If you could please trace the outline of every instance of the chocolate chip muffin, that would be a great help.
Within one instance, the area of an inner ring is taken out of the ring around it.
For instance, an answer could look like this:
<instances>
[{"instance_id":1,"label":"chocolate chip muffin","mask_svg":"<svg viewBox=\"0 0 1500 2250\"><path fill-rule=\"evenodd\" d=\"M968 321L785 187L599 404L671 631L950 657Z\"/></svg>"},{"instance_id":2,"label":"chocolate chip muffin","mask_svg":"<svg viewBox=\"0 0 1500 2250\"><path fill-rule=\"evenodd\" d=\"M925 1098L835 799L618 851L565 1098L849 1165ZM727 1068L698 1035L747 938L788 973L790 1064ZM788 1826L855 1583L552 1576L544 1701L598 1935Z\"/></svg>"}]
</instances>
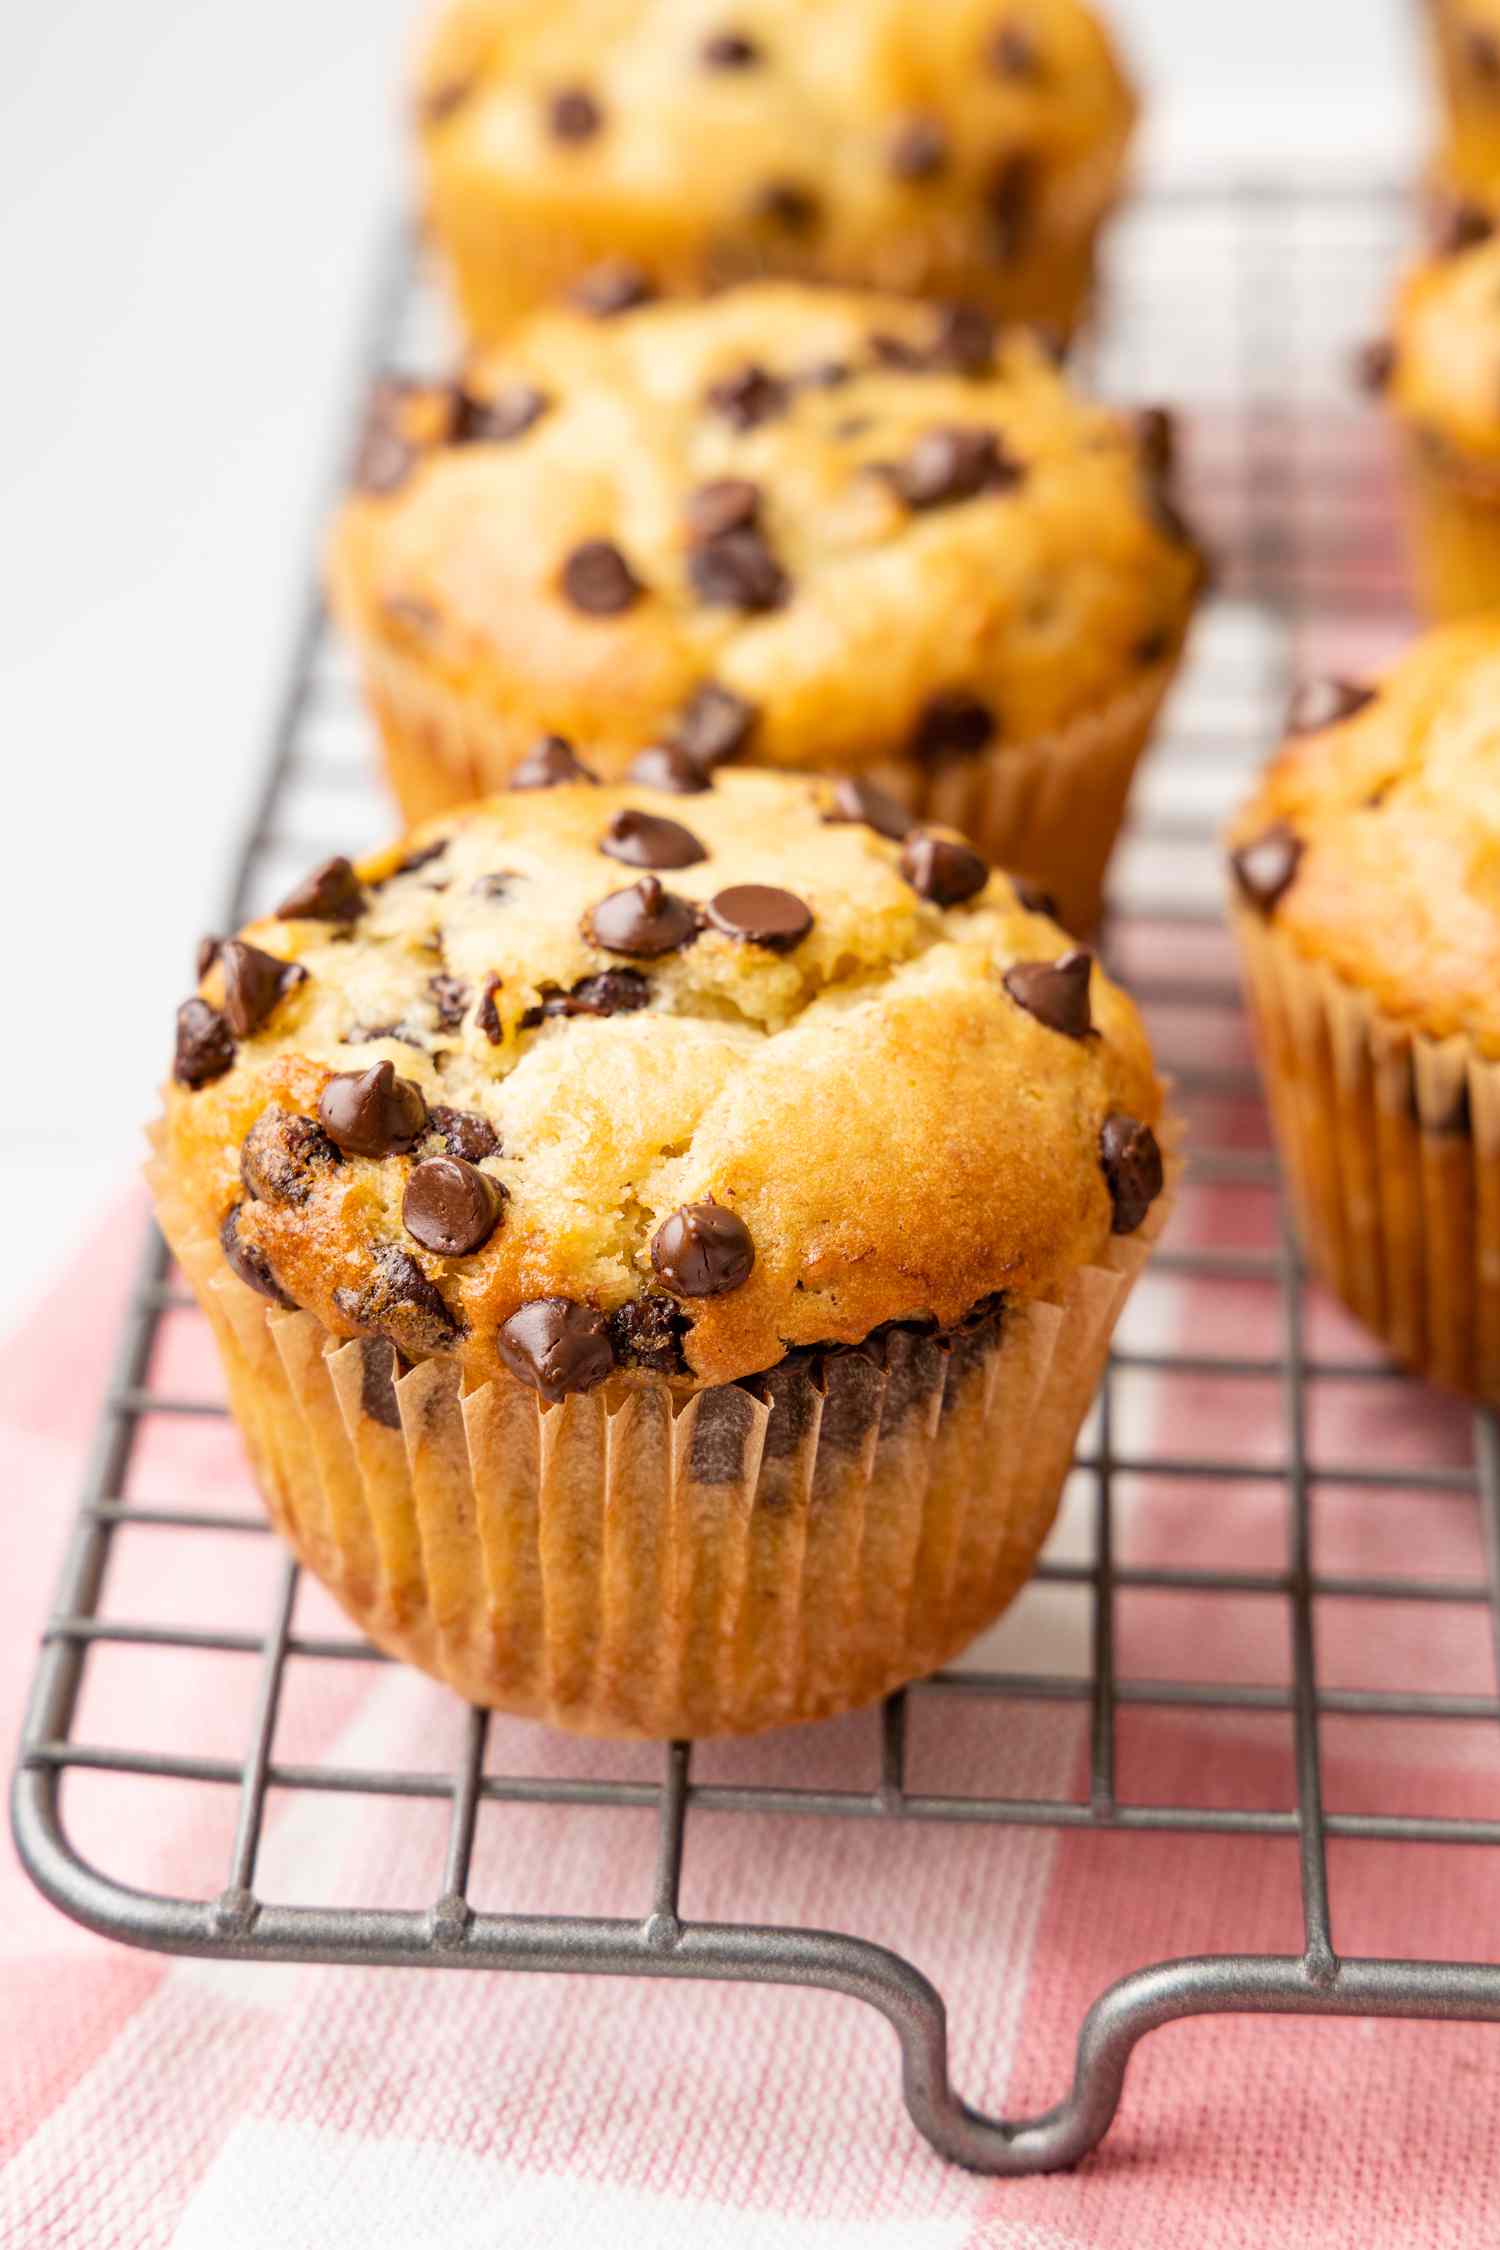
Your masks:
<instances>
[{"instance_id":1,"label":"chocolate chip muffin","mask_svg":"<svg viewBox=\"0 0 1500 2250\"><path fill-rule=\"evenodd\" d=\"M267 918L216 949L183 1010L152 1178L163 1229L217 1332L235 1408L272 1517L371 1637L477 1700L603 1733L737 1732L868 1700L952 1655L1010 1600L1046 1534L1119 1304L1164 1214L1160 1092L1135 1009L1088 958L953 832L915 824L869 784L726 772L695 794L575 779L495 797L358 867L330 861Z\"/></svg>"},{"instance_id":2,"label":"chocolate chip muffin","mask_svg":"<svg viewBox=\"0 0 1500 2250\"><path fill-rule=\"evenodd\" d=\"M546 315L448 389L384 390L377 398L353 493L331 543L332 595L357 648L397 795L409 820L475 798L550 755L545 738L587 742L590 768L609 779L637 770L689 790L726 759L866 775L918 813L961 827L993 858L1048 890L1070 929L1090 928L1133 770L1177 665L1202 568L1172 496L1172 423L1161 410L1130 415L1080 400L1032 338L970 311L761 283L698 305L651 308L601 327L575 315Z\"/></svg>"},{"instance_id":3,"label":"chocolate chip muffin","mask_svg":"<svg viewBox=\"0 0 1500 2250\"><path fill-rule=\"evenodd\" d=\"M1290 738L1233 828L1231 862L1234 921L1244 949L1258 1039L1308 1256L1318 1273L1403 1361L1453 1389L1500 1403L1500 733L1500 623L1471 621L1427 636L1377 683L1314 682L1295 701Z\"/></svg>"},{"instance_id":4,"label":"chocolate chip muffin","mask_svg":"<svg viewBox=\"0 0 1500 2250\"><path fill-rule=\"evenodd\" d=\"M519 7L514 0L453 0L440 12L421 63L417 110L425 209L471 335L492 342L541 303L571 294L604 318L651 294L699 294L735 281L771 274L917 294L968 296L1000 316L1042 320L1067 333L1087 299L1097 229L1119 192L1136 105L1107 32L1081 0L723 0L682 0L667 10L640 0L558 0L549 8Z\"/></svg>"}]
</instances>

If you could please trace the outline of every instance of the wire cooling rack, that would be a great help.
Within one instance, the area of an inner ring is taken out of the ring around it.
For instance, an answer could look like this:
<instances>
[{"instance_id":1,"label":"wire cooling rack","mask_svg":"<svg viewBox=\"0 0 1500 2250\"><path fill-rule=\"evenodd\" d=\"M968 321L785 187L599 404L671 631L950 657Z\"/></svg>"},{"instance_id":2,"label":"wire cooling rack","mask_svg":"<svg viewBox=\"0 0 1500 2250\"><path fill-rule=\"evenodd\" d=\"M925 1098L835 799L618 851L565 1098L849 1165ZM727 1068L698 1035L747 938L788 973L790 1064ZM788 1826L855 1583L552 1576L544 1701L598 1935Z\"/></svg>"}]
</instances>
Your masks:
<instances>
[{"instance_id":1,"label":"wire cooling rack","mask_svg":"<svg viewBox=\"0 0 1500 2250\"><path fill-rule=\"evenodd\" d=\"M116 1612L110 1598L122 1540L157 1539L147 1585L160 1597L190 1541L264 1538L258 1510L224 1505L217 1481L186 1505L154 1505L135 1469L160 1419L223 1416L218 1396L184 1395L161 1373L163 1324L192 1318L153 1239L131 1305L25 1729L14 1799L15 1835L32 1876L59 1907L105 1934L139 1945L224 1958L745 1980L828 1988L869 2002L896 2028L910 2116L940 2153L978 2170L1009 2174L1066 2166L1109 2128L1134 2045L1165 2021L1210 2011L1500 2019L1500 1965L1339 1956L1330 1862L1382 1840L1471 1851L1500 1848L1500 1820L1412 1806L1330 1803L1321 1768L1329 1729L1358 1719L1475 1728L1494 1769L1500 1581L1500 1446L1489 1418L1468 1419L1397 1376L1305 1285L1278 1191L1218 910L1217 823L1278 730L1291 673L1309 659L1369 660L1402 631L1404 597L1377 420L1350 392L1349 356L1375 325L1406 222L1396 190L1292 187L1269 179L1150 198L1118 230L1090 377L1120 397L1176 399L1185 410L1188 489L1220 565L1217 588L1118 865L1111 952L1143 1000L1193 1133L1187 1208L1234 1210L1232 1245L1210 1224L1175 1230L1129 1310L1049 1554L1017 1608L961 1667L915 1685L883 1705L871 1785L808 1786L804 1771L715 1781L688 1743L662 1746L657 1769L587 1770L547 1735L527 1771L491 1771L484 1714L468 1712L452 1769L430 1771L294 1761L278 1743L287 1699L307 1666L383 1661L362 1641L301 1626L296 1568L276 1563L269 1611L249 1627ZM945 2000L918 1965L864 1936L756 1922L701 1922L679 1909L699 1825L747 1816L1049 1828L1288 1839L1300 1862L1301 1949L1146 1962L1104 1990L1083 2018L1073 2090L1043 2116L992 2119L965 2104L950 2086ZM314 598L295 649L258 808L224 914L231 928L322 853L376 840L384 828L353 688ZM521 1804L656 1812L655 1879L602 1914L487 1912L468 1896L480 1813ZM442 1873L423 1903L279 1903L261 1887L270 1798L286 1792L320 1822L338 1798L426 1800L447 1820ZM90 1739L89 1669L121 1647L259 1667L244 1740L227 1757ZM227 1864L204 1897L153 1896L82 1852L64 1818L74 1789L102 1773L125 1787L112 1837L157 1814L151 1784L238 1803ZM1146 1801L1125 1786L1121 1729L1150 1713L1190 1715L1212 1733L1260 1717L1288 1729L1287 1779L1268 1801ZM1289 1659L1271 1679L1172 1680L1122 1663L1121 1607L1142 1596L1253 1601L1280 1614ZM1001 1743L1029 1705L1074 1705L1088 1736L1077 1789L1037 1796L1022 1777L962 1794L925 1787L913 1749L933 1711L960 1697ZM1473 1567L1429 1577L1332 1568L1319 1554L1320 1511L1339 1502L1461 1510L1473 1533ZM1336 1684L1318 1651L1347 1621L1384 1605L1428 1621L1373 1686ZM393 261L362 373L422 357L432 316L404 252ZM1196 1504L1194 1560L1129 1562L1132 1496L1173 1486ZM1280 1511L1279 1551L1246 1568L1232 1533L1244 1492ZM1337 1455L1320 1435L1324 1400L1355 1389L1387 1409L1352 1425L1370 1434ZM1430 1659L1463 1625L1480 1636L1484 1676L1457 1687ZM1193 1350L1152 1317L1152 1290L1194 1291ZM1144 1375L1158 1402L1143 1425L1129 1394ZM1182 1451L1159 1434L1191 1427Z\"/></svg>"}]
</instances>

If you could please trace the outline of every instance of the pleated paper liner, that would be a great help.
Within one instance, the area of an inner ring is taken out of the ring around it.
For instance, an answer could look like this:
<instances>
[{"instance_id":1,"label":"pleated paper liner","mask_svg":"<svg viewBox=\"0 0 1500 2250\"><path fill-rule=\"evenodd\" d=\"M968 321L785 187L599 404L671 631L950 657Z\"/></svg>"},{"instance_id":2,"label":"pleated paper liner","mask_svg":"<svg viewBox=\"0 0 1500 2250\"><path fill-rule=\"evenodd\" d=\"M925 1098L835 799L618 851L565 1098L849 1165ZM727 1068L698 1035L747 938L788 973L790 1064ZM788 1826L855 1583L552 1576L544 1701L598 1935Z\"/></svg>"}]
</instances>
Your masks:
<instances>
[{"instance_id":1,"label":"pleated paper liner","mask_svg":"<svg viewBox=\"0 0 1500 2250\"><path fill-rule=\"evenodd\" d=\"M339 1340L308 1314L276 1311L235 1277L157 1158L148 1171L162 1229L216 1336L234 1411L272 1521L366 1635L472 1700L590 1734L658 1737L746 1732L863 1705L952 1658L1003 1610L1028 1576L1051 1523L1118 1314L1168 1212L1164 1193L1140 1231L1076 1274L1059 1303L1012 1304L970 1330L943 1337L893 1330L875 1347L775 1367L753 1383L688 1391L654 1375L626 1375L551 1407L506 1371L464 1395L454 1363L435 1358L404 1373L384 1339Z\"/></svg>"},{"instance_id":2,"label":"pleated paper liner","mask_svg":"<svg viewBox=\"0 0 1500 2250\"><path fill-rule=\"evenodd\" d=\"M1431 1040L1394 1021L1325 964L1306 961L1288 939L1246 909L1233 916L1245 958L1254 1026L1304 1249L1315 1272L1405 1365L1449 1389L1500 1404L1500 1067L1479 1057L1464 1036Z\"/></svg>"},{"instance_id":3,"label":"pleated paper liner","mask_svg":"<svg viewBox=\"0 0 1500 2250\"><path fill-rule=\"evenodd\" d=\"M1077 933L1089 933L1099 920L1105 874L1123 819L1133 775L1177 670L1180 647L1140 674L1101 710L1033 742L1004 741L983 752L933 765L902 758L868 770L868 776L921 817L959 828L996 865L1038 883L1055 900L1063 926ZM389 782L409 825L502 788L538 732L452 692L423 667L395 649L362 639L358 648L366 695L379 727Z\"/></svg>"},{"instance_id":4,"label":"pleated paper liner","mask_svg":"<svg viewBox=\"0 0 1500 2250\"><path fill-rule=\"evenodd\" d=\"M1436 449L1420 431L1403 432L1402 477L1412 575L1420 608L1437 622L1454 620L1500 607L1500 472L1483 473Z\"/></svg>"}]
</instances>

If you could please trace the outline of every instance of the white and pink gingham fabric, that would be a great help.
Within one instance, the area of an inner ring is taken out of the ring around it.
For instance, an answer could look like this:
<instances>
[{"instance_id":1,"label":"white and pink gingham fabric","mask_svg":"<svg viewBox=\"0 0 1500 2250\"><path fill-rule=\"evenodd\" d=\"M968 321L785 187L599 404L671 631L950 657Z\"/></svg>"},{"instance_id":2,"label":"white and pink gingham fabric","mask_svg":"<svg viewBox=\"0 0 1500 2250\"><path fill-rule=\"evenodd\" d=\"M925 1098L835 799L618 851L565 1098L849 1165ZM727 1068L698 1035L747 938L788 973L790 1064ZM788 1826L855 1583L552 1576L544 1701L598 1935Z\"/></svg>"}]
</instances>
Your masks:
<instances>
[{"instance_id":1,"label":"white and pink gingham fabric","mask_svg":"<svg viewBox=\"0 0 1500 2250\"><path fill-rule=\"evenodd\" d=\"M0 2241L10 2250L554 2250L561 2244L644 2250L1489 2250L1500 2238L1500 2030L1461 2025L1213 2019L1169 2027L1139 2048L1114 2134L1074 2175L995 2183L944 2166L916 2135L901 2104L893 2035L870 2009L824 1994L709 1985L208 1964L131 1952L79 1930L40 1900L10 1855L0 1862ZM694 1815L689 1828L683 1913L828 1925L881 1939L926 1969L949 2001L955 2085L983 2108L1029 2114L1062 2095L1085 2006L1116 1975L1174 1954L1301 1945L1292 1842ZM7 1473L0 1527L0 1715L13 1735L81 1472L81 1456L139 1230L134 1205L120 1213L0 1362ZM272 1794L258 1888L268 1897L426 1904L437 1894L444 1807ZM1494 1855L1450 1847L1334 1844L1335 1943L1346 1952L1493 1958L1500 1916ZM482 1815L471 1894L482 1907L621 1912L646 1904L654 1843L652 1814L490 1805ZM294 1664L276 1745L279 1759L446 1766L457 1744L457 1705L397 1667ZM97 1649L79 1718L81 1739L238 1755L255 1683L254 1659ZM64 1794L78 1848L123 1879L203 1897L223 1885L234 1791L82 1775ZM1120 1718L1120 1792L1137 1800L1293 1804L1288 1719L1131 1709ZM1492 1727L1328 1720L1323 1738L1329 1804L1347 1809L1500 1813ZM1084 1711L917 1699L911 1751L916 1786L1076 1795L1088 1761ZM1286 1606L1274 1598L1123 1595L1118 1662L1125 1676L1286 1680ZM278 1559L272 1540L140 1531L120 1538L105 1612L261 1626ZM1334 1685L1416 1684L1490 1693L1481 1610L1330 1602L1318 1619L1323 1676ZM1316 1502L1321 1569L1477 1576L1478 1532L1470 1497L1325 1491ZM1283 1534L1277 1487L1140 1483L1123 1513L1121 1559L1276 1568ZM1316 1398L1311 1442L1321 1458L1466 1459L1466 1418L1444 1402L1351 1383ZM1132 1307L1135 1341L1247 1351L1276 1348L1274 1291L1224 1292L1156 1278ZM249 1500L233 1434L218 1424L151 1422L130 1485L142 1501ZM846 1786L873 1777L875 1726L865 1715L773 1743L703 1748L699 1777L779 1773ZM1281 1444L1274 1401L1204 1382L1171 1385L1172 1448L1220 1442L1231 1410L1248 1454L1271 1460ZM498 1720L492 1768L657 1773L656 1753L569 1742ZM1041 1664L1082 1646L1083 1597L1046 1587L1026 1596L1005 1649ZM1248 1196L1193 1190L1174 1221L1174 1239L1232 1241L1261 1224ZM1126 1442L1161 1441L1165 1396L1150 1377L1118 1386ZM163 1343L164 1374L189 1387L212 1382L196 1322L179 1315ZM1366 1348L1334 1313L1317 1312L1314 1345L1348 1354ZM315 1588L298 1619L332 1621Z\"/></svg>"}]
</instances>

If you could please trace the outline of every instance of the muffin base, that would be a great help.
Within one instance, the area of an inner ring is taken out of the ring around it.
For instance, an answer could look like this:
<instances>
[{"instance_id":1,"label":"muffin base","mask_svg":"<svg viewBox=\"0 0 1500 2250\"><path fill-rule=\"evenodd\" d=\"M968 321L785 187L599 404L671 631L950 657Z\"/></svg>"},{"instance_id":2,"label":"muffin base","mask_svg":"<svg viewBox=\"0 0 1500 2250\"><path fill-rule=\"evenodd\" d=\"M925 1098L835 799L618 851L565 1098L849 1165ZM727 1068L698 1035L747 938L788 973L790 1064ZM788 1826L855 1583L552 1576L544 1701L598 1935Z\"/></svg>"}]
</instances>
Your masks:
<instances>
[{"instance_id":1,"label":"muffin base","mask_svg":"<svg viewBox=\"0 0 1500 2250\"><path fill-rule=\"evenodd\" d=\"M771 1370L756 1382L689 1390L662 1377L625 1375L552 1408L507 1373L464 1395L453 1363L433 1359L398 1377L392 1348L380 1339L340 1340L308 1314L275 1311L234 1276L157 1161L149 1171L162 1229L215 1334L232 1406L272 1521L368 1638L478 1702L593 1735L660 1737L748 1732L861 1706L950 1659L1002 1611L1029 1575L1051 1522L1120 1309L1168 1213L1163 1193L1142 1229L1075 1276L1060 1302L1007 1306L996 1323L946 1338L895 1331L878 1361L862 1349L827 1355L819 1379L800 1365Z\"/></svg>"},{"instance_id":2,"label":"muffin base","mask_svg":"<svg viewBox=\"0 0 1500 2250\"><path fill-rule=\"evenodd\" d=\"M1412 574L1418 605L1434 621L1447 622L1500 607L1500 472L1486 473L1441 455L1416 432L1403 435L1402 473Z\"/></svg>"},{"instance_id":3,"label":"muffin base","mask_svg":"<svg viewBox=\"0 0 1500 2250\"><path fill-rule=\"evenodd\" d=\"M1481 1058L1463 1035L1434 1041L1397 1022L1323 963L1308 962L1285 936L1246 909L1232 916L1244 959L1254 1027L1304 1250L1317 1276L1410 1368L1445 1387L1496 1405L1500 1395L1500 1067Z\"/></svg>"}]
</instances>

